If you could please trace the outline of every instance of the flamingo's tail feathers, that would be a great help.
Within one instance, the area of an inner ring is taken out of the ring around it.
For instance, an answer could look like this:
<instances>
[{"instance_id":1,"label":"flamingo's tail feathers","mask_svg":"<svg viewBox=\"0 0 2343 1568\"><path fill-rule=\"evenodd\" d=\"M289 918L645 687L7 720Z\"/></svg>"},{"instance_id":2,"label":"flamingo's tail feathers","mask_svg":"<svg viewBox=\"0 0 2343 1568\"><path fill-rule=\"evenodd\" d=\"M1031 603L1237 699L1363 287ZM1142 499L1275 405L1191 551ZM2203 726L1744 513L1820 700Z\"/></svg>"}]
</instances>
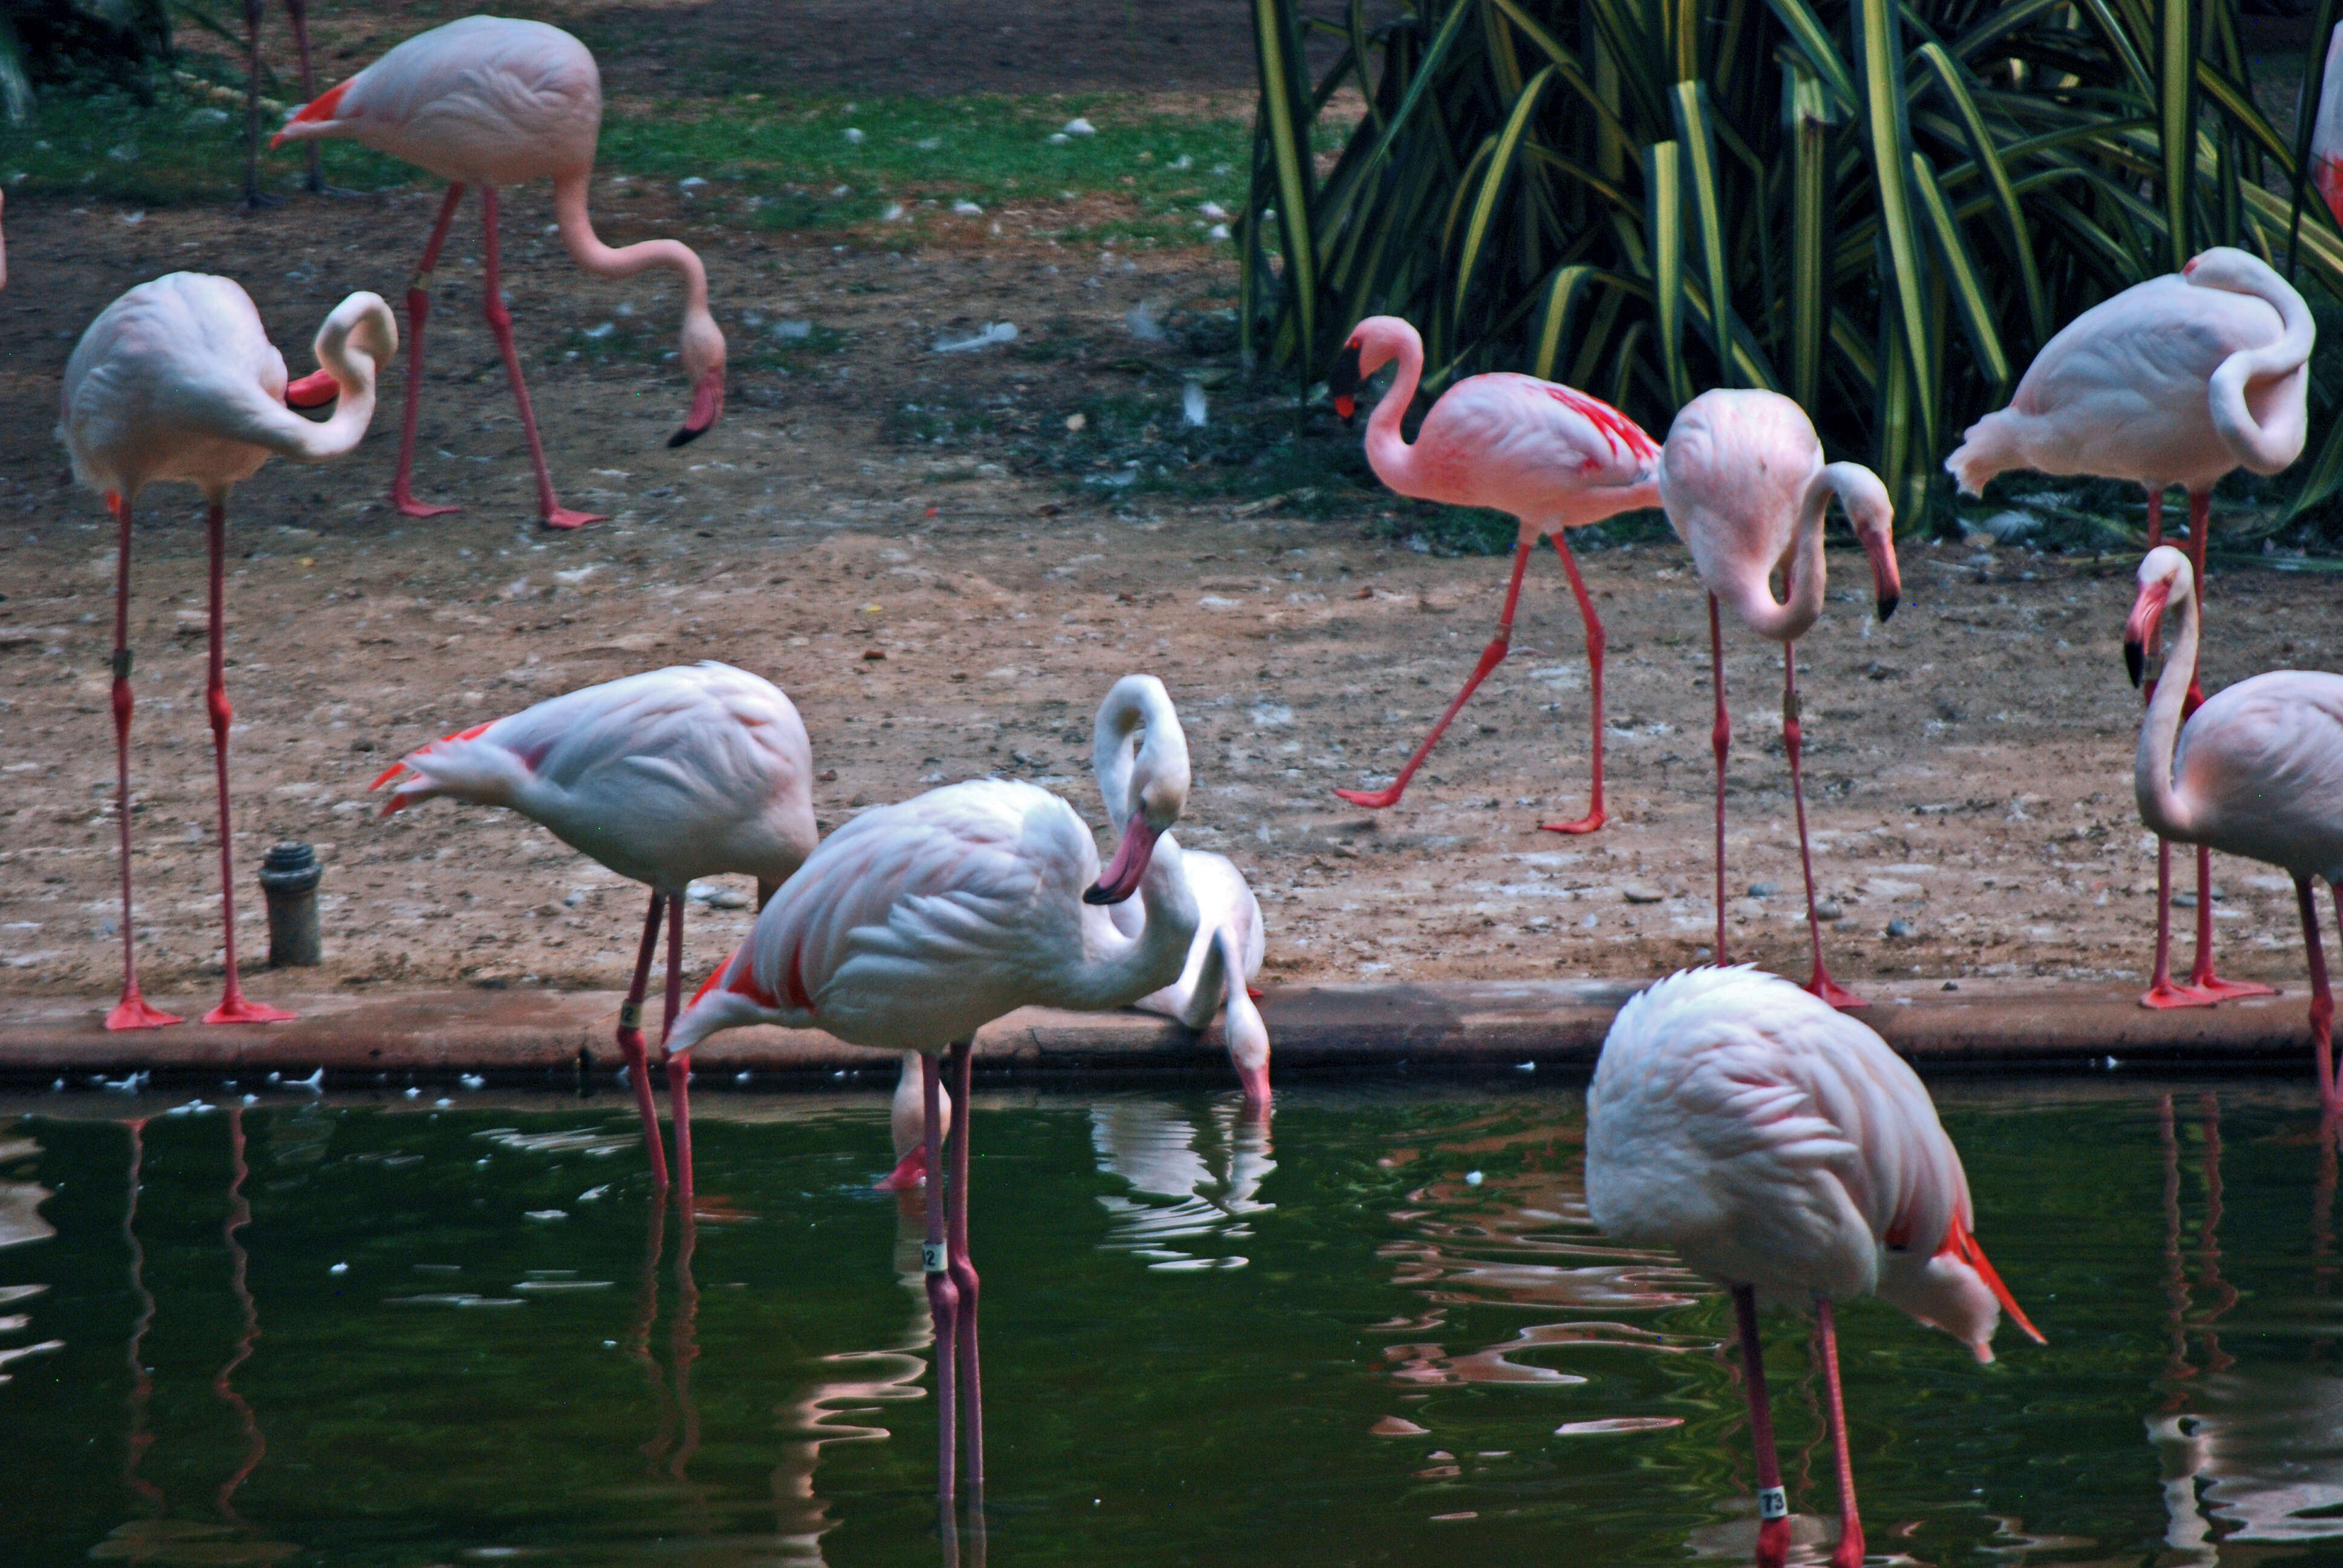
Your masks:
<instances>
[{"instance_id":1,"label":"flamingo's tail feathers","mask_svg":"<svg viewBox=\"0 0 2343 1568\"><path fill-rule=\"evenodd\" d=\"M1964 494L1980 496L1984 485L2006 468L2026 466L2023 458L2011 450L2006 426L2010 416L2006 410L1988 415L1969 427L1964 435L1963 444L1946 458L1945 467Z\"/></svg>"},{"instance_id":2,"label":"flamingo's tail feathers","mask_svg":"<svg viewBox=\"0 0 2343 1568\"><path fill-rule=\"evenodd\" d=\"M344 81L302 107L284 126L272 136L269 145L273 149L287 139L317 133L295 131L294 126L319 125L336 118L340 102L352 83Z\"/></svg>"},{"instance_id":3,"label":"flamingo's tail feathers","mask_svg":"<svg viewBox=\"0 0 2343 1568\"><path fill-rule=\"evenodd\" d=\"M368 787L370 790L378 789L408 769L408 764L403 759L393 764L374 779Z\"/></svg>"},{"instance_id":4,"label":"flamingo's tail feathers","mask_svg":"<svg viewBox=\"0 0 2343 1568\"><path fill-rule=\"evenodd\" d=\"M2046 1339L2021 1309L1973 1235L1956 1219L1948 1236L1945 1250L1951 1252L1975 1271L2015 1324L2037 1344L2047 1345Z\"/></svg>"}]
</instances>

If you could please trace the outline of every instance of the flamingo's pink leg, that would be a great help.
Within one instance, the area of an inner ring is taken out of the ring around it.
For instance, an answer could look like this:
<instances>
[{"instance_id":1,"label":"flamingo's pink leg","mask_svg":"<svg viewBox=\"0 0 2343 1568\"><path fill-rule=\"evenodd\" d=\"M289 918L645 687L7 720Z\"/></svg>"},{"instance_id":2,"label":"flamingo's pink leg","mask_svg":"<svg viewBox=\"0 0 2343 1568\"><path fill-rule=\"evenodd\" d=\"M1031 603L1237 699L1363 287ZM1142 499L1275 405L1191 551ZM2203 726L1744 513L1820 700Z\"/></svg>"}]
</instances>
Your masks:
<instances>
[{"instance_id":1,"label":"flamingo's pink leg","mask_svg":"<svg viewBox=\"0 0 2343 1568\"><path fill-rule=\"evenodd\" d=\"M1588 815L1574 821L1540 824L1546 830L1574 835L1594 832L1607 822L1604 791L1604 718L1603 678L1606 638L1600 618L1586 590L1563 528L1556 528L1550 536L1565 570L1584 622L1590 674L1592 720L1591 759L1592 768L1592 795Z\"/></svg>"},{"instance_id":2,"label":"flamingo's pink leg","mask_svg":"<svg viewBox=\"0 0 2343 1568\"><path fill-rule=\"evenodd\" d=\"M619 1016L617 1040L623 1053L642 1123L649 1168L657 1191L663 1194L669 1185L669 1168L650 1085L647 1054L640 1027L649 971L656 949L664 910L664 895L653 890L632 982Z\"/></svg>"},{"instance_id":3,"label":"flamingo's pink leg","mask_svg":"<svg viewBox=\"0 0 2343 1568\"><path fill-rule=\"evenodd\" d=\"M1827 1298L1818 1298L1815 1305L1820 1325L1828 1401L1827 1411L1836 1471L1841 1513L1841 1534L1832 1557L1833 1568L1861 1568L1865 1554L1865 1539L1858 1511L1847 1439L1832 1303Z\"/></svg>"},{"instance_id":4,"label":"flamingo's pink leg","mask_svg":"<svg viewBox=\"0 0 2343 1568\"><path fill-rule=\"evenodd\" d=\"M461 182L449 185L423 256L404 296L408 316L407 363L401 437L391 495L393 508L409 518L427 518L458 512L461 508L421 503L411 495L411 478L424 371L424 335L429 309L429 289L435 267L465 188Z\"/></svg>"},{"instance_id":5,"label":"flamingo's pink leg","mask_svg":"<svg viewBox=\"0 0 2343 1568\"><path fill-rule=\"evenodd\" d=\"M2298 874L2295 879L2312 991L2308 1018L2322 1110L2330 1115L2343 1109L2343 1092L2338 1092L2332 1062L2332 1025L2335 1010L2311 879ZM2343 929L2343 889L2336 890L2338 929Z\"/></svg>"},{"instance_id":6,"label":"flamingo's pink leg","mask_svg":"<svg viewBox=\"0 0 2343 1568\"><path fill-rule=\"evenodd\" d=\"M688 1091L689 1059L667 1053L665 1045L680 1011L683 961L683 929L686 898L677 897L670 901L669 911L669 944L661 1044L666 1061L674 1128L676 1175L679 1208L688 1221L694 1213L694 1177L689 1129Z\"/></svg>"},{"instance_id":7,"label":"flamingo's pink leg","mask_svg":"<svg viewBox=\"0 0 2343 1568\"><path fill-rule=\"evenodd\" d=\"M2216 975L2213 963L2214 913L2209 847L2197 847L2197 895L2195 950L2189 985L2216 1001L2247 996L2275 994L2274 988L2258 983L2226 980ZM2200 629L2205 605L2207 583L2206 552L2209 537L2209 491L2189 492L2191 522L2187 550L2193 571ZM2197 669L2188 673L2189 686L2183 721L2205 700Z\"/></svg>"},{"instance_id":8,"label":"flamingo's pink leg","mask_svg":"<svg viewBox=\"0 0 2343 1568\"><path fill-rule=\"evenodd\" d=\"M967 1208L970 1175L970 1141L972 1119L970 1091L973 1040L961 1040L950 1047L955 1114L951 1134L951 1164L948 1219L950 1275L958 1294L957 1345L967 1455L968 1484L972 1506L980 1506L984 1480L982 1410L978 1326L980 1278L970 1258Z\"/></svg>"},{"instance_id":9,"label":"flamingo's pink leg","mask_svg":"<svg viewBox=\"0 0 2343 1568\"><path fill-rule=\"evenodd\" d=\"M2159 839L2158 847L2157 924L2154 967L2149 989L2139 998L2142 1007L2163 1009L2214 1005L2219 998L2171 980L2169 970L2171 893L2171 842Z\"/></svg>"},{"instance_id":10,"label":"flamingo's pink leg","mask_svg":"<svg viewBox=\"0 0 2343 1568\"><path fill-rule=\"evenodd\" d=\"M1868 1006L1865 1000L1836 983L1828 974L1824 962L1802 786L1802 729L1799 703L1795 686L1795 643L1785 644L1785 668L1783 734L1793 789L1795 813L1798 830L1813 960L1812 977L1805 989L1838 1009L1848 1010Z\"/></svg>"},{"instance_id":11,"label":"flamingo's pink leg","mask_svg":"<svg viewBox=\"0 0 2343 1568\"><path fill-rule=\"evenodd\" d=\"M1735 1285L1732 1288L1757 1470L1759 1525L1755 1559L1757 1568L1784 1568L1790 1534L1786 1499L1781 1478L1764 1371L1754 1285Z\"/></svg>"},{"instance_id":12,"label":"flamingo's pink leg","mask_svg":"<svg viewBox=\"0 0 2343 1568\"><path fill-rule=\"evenodd\" d=\"M537 484L543 524L553 528L573 528L606 518L602 516L561 508L555 492L511 332L511 318L502 296L498 234L499 196L495 186L484 184L480 186L484 212L485 314L498 344L521 419Z\"/></svg>"},{"instance_id":13,"label":"flamingo's pink leg","mask_svg":"<svg viewBox=\"0 0 2343 1568\"><path fill-rule=\"evenodd\" d=\"M236 941L236 917L228 759L228 733L234 712L226 694L224 673L224 583L225 499L216 497L211 500L208 518L209 576L208 669L206 704L214 737L223 898L222 919L226 976L222 1001L202 1019L206 1024L257 1023L291 1020L297 1014L246 999L241 991Z\"/></svg>"},{"instance_id":14,"label":"flamingo's pink leg","mask_svg":"<svg viewBox=\"0 0 2343 1568\"><path fill-rule=\"evenodd\" d=\"M1719 968L1728 963L1726 936L1725 789L1731 731L1725 692L1718 601L1713 593L1708 596L1709 622L1712 642L1712 668L1715 711L1711 739L1716 770L1715 819L1715 889L1717 933L1714 961Z\"/></svg>"},{"instance_id":15,"label":"flamingo's pink leg","mask_svg":"<svg viewBox=\"0 0 2343 1568\"><path fill-rule=\"evenodd\" d=\"M926 1232L922 1249L922 1264L931 1312L939 1431L938 1503L950 1506L955 1494L956 1448L956 1361L958 1288L950 1273L946 1236L946 1197L935 1174L945 1171L940 1150L940 1063L934 1054L922 1052L926 1161L931 1175L925 1198ZM959 1108L963 1121L967 1113L965 1102Z\"/></svg>"},{"instance_id":16,"label":"flamingo's pink leg","mask_svg":"<svg viewBox=\"0 0 2343 1568\"><path fill-rule=\"evenodd\" d=\"M1484 649L1465 684L1388 788L1374 791L1339 789L1334 791L1342 799L1374 810L1396 805L1408 783L1461 709L1485 678L1507 656L1512 625L1532 546L1521 543L1517 548L1496 634Z\"/></svg>"},{"instance_id":17,"label":"flamingo's pink leg","mask_svg":"<svg viewBox=\"0 0 2343 1568\"><path fill-rule=\"evenodd\" d=\"M306 25L306 0L286 0L287 15L297 46L304 104L317 97L313 62ZM322 173L320 144L314 139L307 143L307 190L313 195L324 195L327 189Z\"/></svg>"},{"instance_id":18,"label":"flamingo's pink leg","mask_svg":"<svg viewBox=\"0 0 2343 1568\"><path fill-rule=\"evenodd\" d=\"M128 768L128 739L135 704L130 681L133 659L126 639L132 539L131 504L127 498L110 492L106 501L116 517L119 529L116 629L111 703L117 746L117 809L120 848L124 980L121 997L104 1020L108 1030L161 1027L184 1021L177 1016L163 1012L145 1003L136 980L133 921L131 849L132 803Z\"/></svg>"}]
</instances>

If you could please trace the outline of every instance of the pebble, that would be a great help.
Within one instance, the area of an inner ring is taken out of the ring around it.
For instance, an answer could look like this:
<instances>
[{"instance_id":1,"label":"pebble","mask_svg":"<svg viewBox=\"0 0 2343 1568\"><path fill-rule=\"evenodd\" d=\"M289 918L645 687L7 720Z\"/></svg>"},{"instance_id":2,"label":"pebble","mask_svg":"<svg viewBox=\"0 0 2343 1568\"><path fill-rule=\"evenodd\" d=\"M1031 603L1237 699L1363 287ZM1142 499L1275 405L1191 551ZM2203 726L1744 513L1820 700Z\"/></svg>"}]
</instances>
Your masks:
<instances>
[{"instance_id":1,"label":"pebble","mask_svg":"<svg viewBox=\"0 0 2343 1568\"><path fill-rule=\"evenodd\" d=\"M1752 884L1748 890L1748 896L1756 899L1764 899L1776 895L1780 890L1778 885L1773 882L1767 881Z\"/></svg>"},{"instance_id":2,"label":"pebble","mask_svg":"<svg viewBox=\"0 0 2343 1568\"><path fill-rule=\"evenodd\" d=\"M1885 930L1885 935L1891 938L1907 938L1916 934L1916 928L1911 921L1900 918L1889 920Z\"/></svg>"},{"instance_id":3,"label":"pebble","mask_svg":"<svg viewBox=\"0 0 2343 1568\"><path fill-rule=\"evenodd\" d=\"M1815 912L1817 920L1826 922L1839 920L1843 916L1843 909L1835 900L1825 899L1817 903Z\"/></svg>"},{"instance_id":4,"label":"pebble","mask_svg":"<svg viewBox=\"0 0 2343 1568\"><path fill-rule=\"evenodd\" d=\"M1624 900L1633 904L1650 904L1663 902L1666 897L1663 891L1644 884L1631 883L1622 885L1620 891Z\"/></svg>"}]
</instances>

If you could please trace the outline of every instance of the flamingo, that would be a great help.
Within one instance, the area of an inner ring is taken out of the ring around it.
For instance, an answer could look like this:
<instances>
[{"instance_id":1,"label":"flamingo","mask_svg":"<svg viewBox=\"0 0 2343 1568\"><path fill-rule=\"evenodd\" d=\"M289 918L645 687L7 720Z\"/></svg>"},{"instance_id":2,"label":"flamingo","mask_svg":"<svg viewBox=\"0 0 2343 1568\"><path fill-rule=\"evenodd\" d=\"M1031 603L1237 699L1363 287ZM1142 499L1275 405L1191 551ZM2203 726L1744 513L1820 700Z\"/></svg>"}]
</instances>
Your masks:
<instances>
[{"instance_id":1,"label":"flamingo","mask_svg":"<svg viewBox=\"0 0 2343 1568\"><path fill-rule=\"evenodd\" d=\"M2319 101L2314 123L2310 150L2313 181L2332 215L2343 225L2343 25L2338 25L2329 38Z\"/></svg>"},{"instance_id":2,"label":"flamingo","mask_svg":"<svg viewBox=\"0 0 2343 1568\"><path fill-rule=\"evenodd\" d=\"M2343 925L2343 674L2281 669L2255 676L2214 694L2183 721L2183 684L2169 678L2157 683L2146 709L2135 758L2135 793L2143 822L2165 839L2221 849L2278 866L2294 879L2312 988L2309 1019L2322 1106L2329 1113L2343 1108L2330 1058L2333 1004L2311 883L2314 877L2327 879ZM2137 570L2139 591L2124 632L2127 662L2136 685L2162 628L2169 628L2168 671L2195 668L2199 618L2193 567L2179 551L2164 545L2148 552ZM2160 924L2157 965L2162 970L2168 933Z\"/></svg>"},{"instance_id":3,"label":"flamingo","mask_svg":"<svg viewBox=\"0 0 2343 1568\"><path fill-rule=\"evenodd\" d=\"M939 1350L939 1501L954 1496L954 1361L967 1400L967 1464L972 1495L980 1495L984 1473L977 1333L979 1281L968 1251L969 1096L973 1035L984 1024L1026 1004L1103 1011L1126 1006L1177 980L1197 937L1198 911L1172 829L1191 784L1186 744L1174 710L1155 677L1131 674L1116 682L1101 711L1119 726L1127 712L1149 726L1131 770L1117 851L1102 872L1089 829L1061 798L1020 780L970 779L865 813L831 834L762 910L748 940L714 972L677 1022L669 1049L678 1062L711 1032L766 1021L823 1030L852 1044L922 1053L924 1166L940 1174L942 1055L948 1049L960 1120L952 1140L948 1198L930 1183L924 1261ZM688 1194L691 1178L682 1074L672 1067L680 1179ZM1142 930L1127 937L1102 909L1138 894L1146 910Z\"/></svg>"},{"instance_id":4,"label":"flamingo","mask_svg":"<svg viewBox=\"0 0 2343 1568\"><path fill-rule=\"evenodd\" d=\"M517 810L602 865L652 890L633 977L617 1033L640 1115L654 1184L663 1192L669 1183L640 1028L642 1007L662 916L669 921L664 1038L680 1012L684 912L689 887L698 878L731 873L755 875L761 901L797 870L816 845L809 742L798 712L782 690L758 676L713 660L635 675L574 691L424 745L379 775L374 788L399 779L382 814L440 796ZM669 1063L680 1094L680 1065Z\"/></svg>"},{"instance_id":5,"label":"flamingo","mask_svg":"<svg viewBox=\"0 0 2343 1568\"><path fill-rule=\"evenodd\" d=\"M116 742L124 965L123 995L105 1020L110 1030L157 1027L182 1021L145 1003L136 980L132 917L128 739L133 710L128 621L133 509L141 492L154 481L186 481L202 488L208 501L209 603L207 709L213 734L218 803L226 977L223 1000L202 1021L212 1023L282 1021L295 1015L243 997L236 960L227 739L232 712L224 682L224 541L227 495L275 454L305 464L325 462L354 449L371 423L377 375L397 351L397 323L384 302L371 292L351 294L327 317L313 344L321 370L288 389L286 367L245 290L228 278L176 272L134 287L108 306L83 334L65 369L60 437L69 450L75 478L104 495L119 525L112 703ZM314 423L287 411L285 399L322 380L340 405L330 419Z\"/></svg>"},{"instance_id":6,"label":"flamingo","mask_svg":"<svg viewBox=\"0 0 2343 1568\"><path fill-rule=\"evenodd\" d=\"M1496 631L1464 685L1388 788L1373 791L1337 789L1338 797L1373 810L1393 806L1457 712L1508 653L1513 616L1530 555L1541 536L1551 540L1564 565L1584 626L1590 670L1592 798L1587 816L1542 827L1569 835L1594 832L1606 821L1603 783L1603 673L1605 634L1566 540L1565 530L1659 504L1654 480L1660 448L1620 410L1568 387L1512 373L1481 374L1454 383L1424 415L1413 445L1402 436L1402 421L1417 391L1423 365L1423 341L1412 324L1380 315L1360 322L1327 377L1335 407L1348 424L1363 381L1396 357L1400 369L1371 415L1364 447L1377 477L1401 495L1457 506L1489 508L1513 515L1520 523L1513 567Z\"/></svg>"},{"instance_id":7,"label":"flamingo","mask_svg":"<svg viewBox=\"0 0 2343 1568\"><path fill-rule=\"evenodd\" d=\"M2152 278L2095 306L2059 331L2036 357L2008 406L1973 425L1945 466L1971 496L1994 477L2013 468L2136 480L2147 491L2149 548L2161 545L2163 491L2177 483L2187 492L2190 512L2187 550L2200 596L2205 584L2211 489L2240 465L2264 476L2279 472L2298 459L2306 441L2308 366L2316 328L2301 296L2264 262L2239 249L2217 246L2197 255L2180 273ZM2207 1005L2240 995L2270 994L2270 987L2221 980L2214 971L2210 850L2198 847L2195 963L2187 985L2173 984L2168 969L2170 850L2159 845L2157 962L2143 1004L2154 1008ZM2189 710L2204 700L2194 661L2185 670Z\"/></svg>"},{"instance_id":8,"label":"flamingo","mask_svg":"<svg viewBox=\"0 0 2343 1568\"><path fill-rule=\"evenodd\" d=\"M1591 1217L1603 1231L1630 1245L1673 1248L1689 1268L1726 1283L1735 1307L1757 1459L1760 1568L1781 1568L1791 1531L1771 1426L1758 1331L1758 1305L1812 1303L1819 1322L1842 1519L1834 1565L1858 1568L1864 1554L1840 1388L1833 1302L1874 1294L1964 1342L1986 1363L2001 1309L2036 1342L2043 1342L1975 1241L1972 1202L1960 1161L1918 1076L1871 1029L1781 978L1746 965L1679 971L1630 1000L1610 1027L1587 1097L1585 1191Z\"/></svg>"},{"instance_id":9,"label":"flamingo","mask_svg":"<svg viewBox=\"0 0 2343 1568\"><path fill-rule=\"evenodd\" d=\"M1865 1005L1828 976L1823 958L1801 779L1802 729L1795 681L1795 643L1819 617L1825 596L1824 523L1829 500L1837 497L1873 567L1878 618L1885 622L1900 599L1900 579L1893 543L1893 508L1884 486L1871 470L1849 462L1826 464L1811 422L1795 402L1769 391L1711 390L1684 406L1673 423L1660 465L1659 487L1671 526L1692 552L1697 574L1707 589L1715 708L1712 741L1716 776L1716 964L1726 963L1725 769L1730 743L1719 614L1721 598L1750 629L1784 645L1783 730L1798 829L1813 960L1809 990L1838 1008ZM1777 567L1784 572L1787 601L1776 601L1769 579Z\"/></svg>"},{"instance_id":10,"label":"flamingo","mask_svg":"<svg viewBox=\"0 0 2343 1568\"><path fill-rule=\"evenodd\" d=\"M1227 857L1209 851L1185 850L1182 860L1199 910L1198 933L1178 980L1141 999L1133 1006L1178 1020L1192 1030L1205 1030L1225 997L1227 1046L1249 1104L1265 1105L1270 1096L1268 1068L1271 1042L1247 982L1258 975L1264 955L1263 920L1258 901L1242 875ZM1122 833L1131 805L1130 779L1142 737L1176 722L1167 693L1156 687L1138 689L1135 704L1101 708L1094 730L1093 771L1115 835ZM1137 938L1144 922L1143 910L1127 901L1111 906L1111 917L1125 937ZM1160 701L1159 712L1146 709Z\"/></svg>"},{"instance_id":11,"label":"flamingo","mask_svg":"<svg viewBox=\"0 0 2343 1568\"><path fill-rule=\"evenodd\" d=\"M545 526L571 529L602 518L559 506L547 464L501 291L498 233L499 186L538 177L551 178L559 235L576 263L596 276L624 279L658 266L680 273L685 290L679 363L695 387L689 412L668 445L678 447L705 433L722 414L726 344L709 309L706 272L697 254L677 240L653 239L612 250L595 235L586 202L602 112L598 72L591 54L573 35L541 23L475 15L416 35L299 110L272 141L344 136L420 166L450 183L407 298L412 346L399 454L390 499L406 517L427 518L461 509L419 503L410 492L430 277L467 184L480 186L484 229L484 312L500 349L527 438Z\"/></svg>"}]
</instances>

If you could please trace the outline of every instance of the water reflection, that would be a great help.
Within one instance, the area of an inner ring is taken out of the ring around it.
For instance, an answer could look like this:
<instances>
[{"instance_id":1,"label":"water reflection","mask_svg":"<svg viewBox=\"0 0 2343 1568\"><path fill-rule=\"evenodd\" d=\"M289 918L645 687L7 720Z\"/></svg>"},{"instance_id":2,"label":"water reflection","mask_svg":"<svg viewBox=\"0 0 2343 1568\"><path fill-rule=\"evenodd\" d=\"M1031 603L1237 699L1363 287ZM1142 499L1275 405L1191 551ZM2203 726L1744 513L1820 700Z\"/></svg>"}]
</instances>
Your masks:
<instances>
[{"instance_id":1,"label":"water reflection","mask_svg":"<svg viewBox=\"0 0 2343 1568\"><path fill-rule=\"evenodd\" d=\"M48 1240L57 1234L54 1226L41 1214L41 1205L55 1195L49 1189L31 1181L0 1180L0 1250ZM0 1341L16 1338L31 1329L31 1314L16 1308L49 1290L44 1282L0 1287ZM0 1384L12 1380L8 1366L24 1359L65 1350L65 1341L54 1338L22 1343L0 1343ZM34 1138L0 1139L0 1169L36 1161L42 1147Z\"/></svg>"},{"instance_id":2,"label":"water reflection","mask_svg":"<svg viewBox=\"0 0 2343 1568\"><path fill-rule=\"evenodd\" d=\"M1091 1142L1100 1171L1127 1183L1129 1193L1100 1193L1097 1201L1111 1218L1104 1248L1130 1251L1154 1270L1173 1272L1244 1268L1245 1255L1208 1251L1212 1243L1245 1241L1255 1234L1246 1220L1276 1208L1259 1200L1260 1188L1275 1170L1268 1105L1249 1105L1237 1096L1217 1099L1205 1117L1202 1133L1174 1103L1152 1099L1113 1099L1094 1103L1091 1111Z\"/></svg>"}]
</instances>

